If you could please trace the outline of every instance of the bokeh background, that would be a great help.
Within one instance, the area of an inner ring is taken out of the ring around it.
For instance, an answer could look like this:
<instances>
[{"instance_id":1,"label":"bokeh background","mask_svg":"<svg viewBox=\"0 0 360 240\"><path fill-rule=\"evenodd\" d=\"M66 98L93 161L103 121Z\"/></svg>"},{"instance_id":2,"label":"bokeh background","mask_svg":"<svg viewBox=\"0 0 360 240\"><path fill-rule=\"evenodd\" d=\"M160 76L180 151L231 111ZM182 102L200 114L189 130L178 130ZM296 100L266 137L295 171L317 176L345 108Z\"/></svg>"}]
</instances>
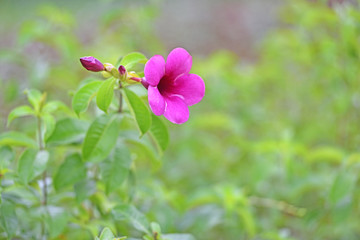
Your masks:
<instances>
[{"instance_id":1,"label":"bokeh background","mask_svg":"<svg viewBox=\"0 0 360 240\"><path fill-rule=\"evenodd\" d=\"M203 77L206 84L206 95L202 102L192 107L189 121L181 126L169 124L171 140L168 150L162 158L160 167L148 156L138 163L135 205L151 219L160 223L164 232L189 232L199 239L229 240L250 239L288 240L293 239L360 239L360 193L359 189L360 151L360 14L358 1L251 0L118 1L113 0L91 1L78 1L0 0L0 132L5 131L7 116L11 109L27 101L23 91L27 88L37 88L48 93L49 99L60 99L70 105L72 95L80 81L88 77L102 77L84 70L79 63L79 57L92 55L104 62L116 62L118 58L132 51L139 51L150 57L154 54L166 55L171 49L182 46L193 55L193 72ZM31 130L33 122L14 121L11 129Z\"/></svg>"}]
</instances>

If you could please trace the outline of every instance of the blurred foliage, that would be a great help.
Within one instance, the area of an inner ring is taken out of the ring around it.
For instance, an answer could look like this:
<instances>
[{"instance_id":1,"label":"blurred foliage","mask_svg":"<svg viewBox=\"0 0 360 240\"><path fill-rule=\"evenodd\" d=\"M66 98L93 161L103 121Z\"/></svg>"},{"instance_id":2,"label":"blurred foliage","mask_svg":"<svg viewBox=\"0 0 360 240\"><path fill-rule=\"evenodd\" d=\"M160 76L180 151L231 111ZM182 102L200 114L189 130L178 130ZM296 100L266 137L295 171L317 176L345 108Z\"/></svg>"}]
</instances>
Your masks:
<instances>
[{"instance_id":1,"label":"blurred foliage","mask_svg":"<svg viewBox=\"0 0 360 240\"><path fill-rule=\"evenodd\" d=\"M360 11L356 5L342 4L330 8L324 2L289 1L281 12L281 25L265 39L259 51L259 59L254 63L239 61L237 56L225 51L219 51L206 58L195 58L192 72L202 76L206 83L206 95L201 104L192 107L190 121L180 126L171 126L170 144L161 161L157 152L150 146L139 142L136 137L129 141L136 170L130 172L125 183L111 193L107 193L108 186L91 180L57 183L63 174L60 166L71 163L75 146L60 147L50 151L48 174L54 183L50 185L48 214L41 207L41 188L35 174L22 176L23 181L31 181L27 186L14 180L19 173L18 163L36 153L24 152L22 148L7 146L9 135L0 135L0 164L1 198L0 213L0 239L12 235L16 239L39 238L45 217L49 239L94 239L104 227L110 227L101 234L141 237L140 231L154 231L159 223L162 232L191 233L197 239L244 239L279 240L302 239L360 239L359 203L360 137L360 66ZM114 62L129 51L140 51L149 54L165 52L151 27L159 10L157 4L119 6L91 20L96 26L91 26L91 31L84 26L78 26L76 16L62 8L51 6L41 6L35 17L24 22L17 32L17 41L12 49L0 49L0 63L10 66L9 75L1 75L1 130L5 130L5 123L10 109L25 102L24 88L35 87L47 92L50 99L61 99L70 105L70 96L80 82L88 76L77 61L80 56L93 54L103 61ZM21 144L31 144L36 121L26 117L26 122L15 118L8 130L21 130L25 132ZM67 117L75 117L74 112L64 109L53 112L57 123ZM194 239L191 235L164 234L164 239ZM93 108L81 118L90 119L98 113ZM119 134L130 136L131 132L124 131ZM132 124L125 121L122 128Z\"/></svg>"}]
</instances>

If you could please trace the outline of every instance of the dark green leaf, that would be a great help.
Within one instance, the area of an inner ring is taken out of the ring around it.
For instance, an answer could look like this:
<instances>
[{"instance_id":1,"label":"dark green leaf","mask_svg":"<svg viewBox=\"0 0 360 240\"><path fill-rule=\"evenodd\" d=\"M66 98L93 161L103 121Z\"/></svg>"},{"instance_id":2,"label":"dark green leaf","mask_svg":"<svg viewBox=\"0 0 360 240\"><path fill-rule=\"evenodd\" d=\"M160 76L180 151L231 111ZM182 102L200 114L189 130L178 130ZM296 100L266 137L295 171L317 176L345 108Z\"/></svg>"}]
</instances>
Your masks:
<instances>
[{"instance_id":1,"label":"dark green leaf","mask_svg":"<svg viewBox=\"0 0 360 240\"><path fill-rule=\"evenodd\" d=\"M10 132L6 132L1 134L0 137L0 146L3 145L19 146L35 148L37 145L35 141L23 133L19 132L11 131Z\"/></svg>"},{"instance_id":2,"label":"dark green leaf","mask_svg":"<svg viewBox=\"0 0 360 240\"><path fill-rule=\"evenodd\" d=\"M114 146L119 133L119 127L120 119L118 115L114 114L112 115L102 115L96 118L87 131L82 150L83 156L86 161L101 161L105 159L109 154Z\"/></svg>"},{"instance_id":3,"label":"dark green leaf","mask_svg":"<svg viewBox=\"0 0 360 240\"><path fill-rule=\"evenodd\" d=\"M145 216L133 206L132 205L120 204L113 209L112 212L114 219L118 221L120 220L124 220L125 219L131 222L134 227L138 230L150 235L151 234L149 230L149 224Z\"/></svg>"},{"instance_id":4,"label":"dark green leaf","mask_svg":"<svg viewBox=\"0 0 360 240\"><path fill-rule=\"evenodd\" d=\"M89 126L89 123L85 121L77 119L68 118L60 120L56 124L55 129L50 137L46 139L46 143L50 145L61 145L73 143L82 140L85 135L85 133Z\"/></svg>"},{"instance_id":5,"label":"dark green leaf","mask_svg":"<svg viewBox=\"0 0 360 240\"><path fill-rule=\"evenodd\" d=\"M148 108L145 104L135 93L130 90L126 88L124 90L127 102L129 106L131 112L134 117L142 135L146 133L149 129L151 125L151 116L150 112Z\"/></svg>"},{"instance_id":6,"label":"dark green leaf","mask_svg":"<svg viewBox=\"0 0 360 240\"><path fill-rule=\"evenodd\" d=\"M89 104L93 97L95 97L98 90L103 82L104 81L93 81L89 83L80 88L75 94L72 101L72 107L77 115L87 110Z\"/></svg>"},{"instance_id":7,"label":"dark green leaf","mask_svg":"<svg viewBox=\"0 0 360 240\"><path fill-rule=\"evenodd\" d=\"M114 88L116 81L114 78L110 78L103 82L99 89L97 93L96 102L98 107L106 113L112 101L114 93Z\"/></svg>"},{"instance_id":8,"label":"dark green leaf","mask_svg":"<svg viewBox=\"0 0 360 240\"><path fill-rule=\"evenodd\" d=\"M123 181L127 178L129 171L131 163L131 157L129 151L123 143L118 143L113 152L112 156L106 160L101 164L101 169L102 177L105 183L107 193L110 193L120 187Z\"/></svg>"},{"instance_id":9,"label":"dark green leaf","mask_svg":"<svg viewBox=\"0 0 360 240\"><path fill-rule=\"evenodd\" d=\"M86 168L83 162L82 161L81 156L77 153L73 153L75 154L70 155L65 159L64 163L60 166L58 171L54 178L54 186L56 190L58 190L64 187L74 184L79 181L85 178L86 176Z\"/></svg>"}]
</instances>

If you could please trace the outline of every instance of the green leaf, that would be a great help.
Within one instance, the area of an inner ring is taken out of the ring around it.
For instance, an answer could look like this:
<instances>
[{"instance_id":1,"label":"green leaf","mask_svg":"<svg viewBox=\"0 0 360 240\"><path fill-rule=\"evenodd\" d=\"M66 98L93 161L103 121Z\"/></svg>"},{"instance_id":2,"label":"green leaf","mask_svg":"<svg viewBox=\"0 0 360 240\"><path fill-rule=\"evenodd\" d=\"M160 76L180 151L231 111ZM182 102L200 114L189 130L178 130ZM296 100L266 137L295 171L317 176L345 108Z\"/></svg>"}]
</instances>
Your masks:
<instances>
[{"instance_id":1,"label":"green leaf","mask_svg":"<svg viewBox=\"0 0 360 240\"><path fill-rule=\"evenodd\" d=\"M112 156L106 160L101 164L101 169L102 177L105 183L106 189L106 194L110 193L120 187L123 181L127 178L129 171L131 163L131 157L129 151L123 143L118 143L113 152Z\"/></svg>"},{"instance_id":2,"label":"green leaf","mask_svg":"<svg viewBox=\"0 0 360 240\"><path fill-rule=\"evenodd\" d=\"M50 145L63 145L72 143L77 142L83 139L87 130L89 126L88 122L82 120L69 118L66 118L61 120L56 123L55 128L51 136L46 139L46 143Z\"/></svg>"},{"instance_id":3,"label":"green leaf","mask_svg":"<svg viewBox=\"0 0 360 240\"><path fill-rule=\"evenodd\" d=\"M165 151L169 143L169 134L168 129L164 122L158 117L153 114L152 115L152 123L150 131L151 134L162 151Z\"/></svg>"},{"instance_id":4,"label":"green leaf","mask_svg":"<svg viewBox=\"0 0 360 240\"><path fill-rule=\"evenodd\" d=\"M47 139L53 132L55 128L56 121L54 117L48 113L44 113L42 117L43 123L44 121L45 129L45 134L44 139Z\"/></svg>"},{"instance_id":5,"label":"green leaf","mask_svg":"<svg viewBox=\"0 0 360 240\"><path fill-rule=\"evenodd\" d=\"M51 101L47 103L44 106L42 111L45 113L52 113L59 110L62 110L66 112L70 112L69 109L63 102L59 101Z\"/></svg>"},{"instance_id":6,"label":"green leaf","mask_svg":"<svg viewBox=\"0 0 360 240\"><path fill-rule=\"evenodd\" d=\"M15 156L15 155L11 147L7 146L3 146L1 147L0 148L0 170L4 168L7 168L9 165L13 160Z\"/></svg>"},{"instance_id":7,"label":"green leaf","mask_svg":"<svg viewBox=\"0 0 360 240\"><path fill-rule=\"evenodd\" d=\"M346 196L351 194L353 190L355 185L356 179L355 175L350 173L349 171L341 170L336 177L333 182L332 186L330 190L329 197L330 202L334 205L340 201Z\"/></svg>"},{"instance_id":8,"label":"green leaf","mask_svg":"<svg viewBox=\"0 0 360 240\"><path fill-rule=\"evenodd\" d=\"M114 114L110 115L102 115L96 118L87 131L82 150L83 156L86 161L101 161L105 159L109 154L116 143L117 138L119 133L119 127L120 119L118 115Z\"/></svg>"},{"instance_id":9,"label":"green leaf","mask_svg":"<svg viewBox=\"0 0 360 240\"><path fill-rule=\"evenodd\" d=\"M67 156L63 164L60 166L58 171L54 178L54 186L56 190L58 190L62 188L76 183L77 182L86 178L86 168L83 162L82 161L81 157L78 153L74 153L74 154Z\"/></svg>"},{"instance_id":10,"label":"green leaf","mask_svg":"<svg viewBox=\"0 0 360 240\"><path fill-rule=\"evenodd\" d=\"M1 134L0 137L0 146L3 145L20 146L27 147L36 148L37 145L35 141L23 133L19 132L11 131L10 132L6 132Z\"/></svg>"},{"instance_id":11,"label":"green leaf","mask_svg":"<svg viewBox=\"0 0 360 240\"><path fill-rule=\"evenodd\" d=\"M30 180L31 180L43 173L46 169L49 158L49 152L46 151L46 150L42 150L38 152L33 163L33 169L32 174Z\"/></svg>"},{"instance_id":12,"label":"green leaf","mask_svg":"<svg viewBox=\"0 0 360 240\"><path fill-rule=\"evenodd\" d=\"M47 163L49 158L49 154L47 151L43 150L38 152L37 150L33 149L26 149L20 157L18 164L18 174L21 181L26 184L39 175L46 169Z\"/></svg>"},{"instance_id":13,"label":"green leaf","mask_svg":"<svg viewBox=\"0 0 360 240\"><path fill-rule=\"evenodd\" d=\"M135 93L130 90L126 88L124 88L125 96L131 112L136 121L136 122L141 133L141 135L145 134L149 129L151 125L151 116L150 112L148 108L145 104Z\"/></svg>"},{"instance_id":14,"label":"green leaf","mask_svg":"<svg viewBox=\"0 0 360 240\"><path fill-rule=\"evenodd\" d=\"M100 240L113 240L115 237L111 230L109 228L105 227L102 231L100 235Z\"/></svg>"},{"instance_id":15,"label":"green leaf","mask_svg":"<svg viewBox=\"0 0 360 240\"><path fill-rule=\"evenodd\" d=\"M112 214L115 220L121 220L126 219L131 222L134 227L138 230L150 235L151 235L150 231L149 230L149 223L144 215L133 206L131 205L121 204L117 206L112 210Z\"/></svg>"},{"instance_id":16,"label":"green leaf","mask_svg":"<svg viewBox=\"0 0 360 240\"><path fill-rule=\"evenodd\" d=\"M32 115L35 115L35 113L33 109L29 106L25 105L23 106L21 106L17 107L10 112L8 118L7 126L9 126L12 121L17 118L20 117Z\"/></svg>"},{"instance_id":17,"label":"green leaf","mask_svg":"<svg viewBox=\"0 0 360 240\"><path fill-rule=\"evenodd\" d=\"M144 55L138 52L133 52L123 57L121 61L120 60L120 65L124 65L127 70L131 70L137 63L146 63L147 59Z\"/></svg>"},{"instance_id":18,"label":"green leaf","mask_svg":"<svg viewBox=\"0 0 360 240\"><path fill-rule=\"evenodd\" d=\"M15 210L15 206L9 202L5 201L3 201L0 206L0 224L7 234L7 239L12 239L12 237L16 232L18 225L18 221Z\"/></svg>"},{"instance_id":19,"label":"green leaf","mask_svg":"<svg viewBox=\"0 0 360 240\"><path fill-rule=\"evenodd\" d=\"M29 103L32 105L35 110L36 113L38 113L40 109L41 105L44 100L44 96L46 95L41 94L41 92L35 89L29 89L24 92L27 94L27 95Z\"/></svg>"},{"instance_id":20,"label":"green leaf","mask_svg":"<svg viewBox=\"0 0 360 240\"><path fill-rule=\"evenodd\" d=\"M96 192L96 182L92 180L84 180L79 182L74 185L74 190L76 195L76 199L78 203L80 203L88 197L92 195Z\"/></svg>"},{"instance_id":21,"label":"green leaf","mask_svg":"<svg viewBox=\"0 0 360 240\"><path fill-rule=\"evenodd\" d=\"M65 209L59 207L53 206L47 206L46 224L49 234L52 239L60 235L64 230L67 224L69 219L69 215Z\"/></svg>"},{"instance_id":22,"label":"green leaf","mask_svg":"<svg viewBox=\"0 0 360 240\"><path fill-rule=\"evenodd\" d=\"M79 114L86 111L90 102L95 95L96 97L96 94L101 85L102 85L103 81L93 81L89 83L88 83L79 89L75 94L72 101L72 107L76 114L79 116Z\"/></svg>"},{"instance_id":23,"label":"green leaf","mask_svg":"<svg viewBox=\"0 0 360 240\"><path fill-rule=\"evenodd\" d=\"M103 82L97 93L96 102L98 107L106 113L112 101L114 93L114 87L117 79L111 78Z\"/></svg>"}]
</instances>

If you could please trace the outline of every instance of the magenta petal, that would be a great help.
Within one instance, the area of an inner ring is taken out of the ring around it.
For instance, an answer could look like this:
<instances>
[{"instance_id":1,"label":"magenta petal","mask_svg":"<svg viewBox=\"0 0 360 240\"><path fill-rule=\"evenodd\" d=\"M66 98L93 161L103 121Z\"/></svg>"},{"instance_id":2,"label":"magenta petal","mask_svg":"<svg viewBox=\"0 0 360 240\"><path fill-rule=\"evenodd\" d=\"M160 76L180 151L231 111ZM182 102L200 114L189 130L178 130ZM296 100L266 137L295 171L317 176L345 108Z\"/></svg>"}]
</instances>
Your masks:
<instances>
[{"instance_id":1,"label":"magenta petal","mask_svg":"<svg viewBox=\"0 0 360 240\"><path fill-rule=\"evenodd\" d=\"M172 93L182 96L185 103L189 106L193 105L201 101L205 94L205 86L204 82L201 77L195 74L187 74L181 76L175 80L174 84L171 89Z\"/></svg>"},{"instance_id":2,"label":"magenta petal","mask_svg":"<svg viewBox=\"0 0 360 240\"><path fill-rule=\"evenodd\" d=\"M170 52L167 58L165 69L166 76L167 76L171 79L175 79L176 77L180 75L189 73L191 69L192 65L192 57L185 49L181 48L176 48Z\"/></svg>"},{"instance_id":3,"label":"magenta petal","mask_svg":"<svg viewBox=\"0 0 360 240\"><path fill-rule=\"evenodd\" d=\"M160 93L157 87L148 86L148 98L149 104L151 109L155 115L159 116L163 114L165 110L165 101L163 97Z\"/></svg>"},{"instance_id":4,"label":"magenta petal","mask_svg":"<svg viewBox=\"0 0 360 240\"><path fill-rule=\"evenodd\" d=\"M166 109L164 115L167 119L173 123L180 124L181 124L187 121L189 117L189 111L187 106L183 100L180 97L176 96L168 96L170 97L166 97L165 102L166 100Z\"/></svg>"},{"instance_id":5,"label":"magenta petal","mask_svg":"<svg viewBox=\"0 0 360 240\"><path fill-rule=\"evenodd\" d=\"M156 55L152 57L151 57L146 64L144 70L144 74L147 82L152 86L157 86L161 78L164 76L165 72L165 62L164 58L160 55Z\"/></svg>"}]
</instances>

